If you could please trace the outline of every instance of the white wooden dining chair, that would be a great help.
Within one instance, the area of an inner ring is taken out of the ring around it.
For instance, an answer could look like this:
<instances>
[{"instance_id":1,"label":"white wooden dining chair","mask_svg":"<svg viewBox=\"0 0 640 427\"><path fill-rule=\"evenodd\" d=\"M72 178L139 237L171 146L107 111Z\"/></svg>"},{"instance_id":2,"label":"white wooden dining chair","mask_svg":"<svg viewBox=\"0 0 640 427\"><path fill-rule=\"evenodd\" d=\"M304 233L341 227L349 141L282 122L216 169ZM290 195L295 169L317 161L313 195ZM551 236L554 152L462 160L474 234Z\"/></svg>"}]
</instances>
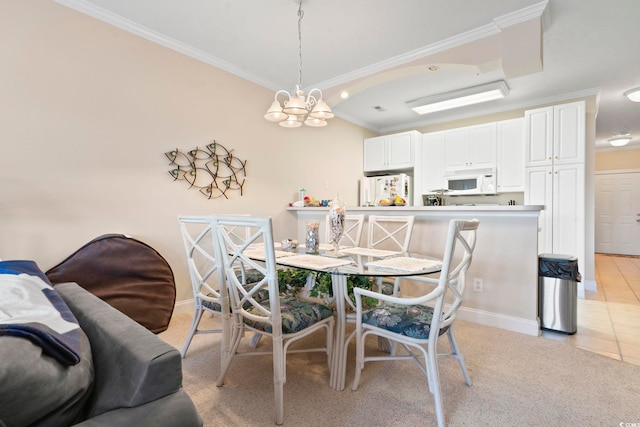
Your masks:
<instances>
[{"instance_id":1,"label":"white wooden dining chair","mask_svg":"<svg viewBox=\"0 0 640 427\"><path fill-rule=\"evenodd\" d=\"M273 377L275 398L276 424L282 424L284 416L284 402L283 387L286 381L286 353L318 351L326 353L329 370L331 369L332 345L334 324L333 311L329 306L292 297L280 296L277 276L271 218L267 217L227 216L212 216L210 220L217 241L216 250L218 259L223 259L227 283L229 289L232 320L230 344L226 353L222 358L221 378L223 382L231 362L236 356L255 355L271 355L273 359ZM272 349L268 352L237 352L245 329L272 338ZM323 330L327 333L324 347L289 350L291 344L311 334ZM235 272L239 269L259 271L262 276L261 280L251 286L245 286ZM230 227L251 229L247 239L238 243L229 233ZM269 295L267 300L257 300L256 296L266 284Z\"/></svg>"},{"instance_id":2,"label":"white wooden dining chair","mask_svg":"<svg viewBox=\"0 0 640 427\"><path fill-rule=\"evenodd\" d=\"M415 219L414 215L398 215L394 216L374 215L368 215L368 231L367 248L383 249L402 252L408 252Z\"/></svg>"},{"instance_id":3,"label":"white wooden dining chair","mask_svg":"<svg viewBox=\"0 0 640 427\"><path fill-rule=\"evenodd\" d=\"M378 215L368 215L367 248L374 249L380 249L401 252L407 252L410 244L415 218L413 215L396 215L392 216ZM392 281L386 282L381 278L376 279L378 291L396 295L398 291L400 281L397 278ZM395 347L391 346L384 340L380 340L379 345L379 350L395 352ZM345 317L346 323L356 323L356 318L355 313L349 313ZM345 341L345 347L349 344L355 335L355 330L349 334ZM355 302L346 297L346 303L355 312ZM346 365L347 352L343 356L343 363ZM345 296L349 293L345 290Z\"/></svg>"},{"instance_id":4,"label":"white wooden dining chair","mask_svg":"<svg viewBox=\"0 0 640 427\"><path fill-rule=\"evenodd\" d=\"M182 357L185 357L194 335L200 334L221 333L221 344L223 348L229 343L230 308L228 292L226 286L224 268L221 260L216 259L214 248L214 236L208 216L180 216L178 219L185 250L194 302L194 309L191 327L181 353ZM220 318L221 328L217 329L198 329L204 312L208 312ZM257 282L261 278L260 273L254 270L239 270L235 273L245 285ZM245 241L247 236L237 236L235 228L229 228L229 234L237 241ZM256 296L263 299L267 299L267 294L264 289Z\"/></svg>"},{"instance_id":5,"label":"white wooden dining chair","mask_svg":"<svg viewBox=\"0 0 640 427\"><path fill-rule=\"evenodd\" d=\"M180 229L186 253L187 262L194 299L194 309L191 327L181 353L183 359L195 334L221 333L221 348L226 349L229 343L231 319L228 293L226 288L224 270L222 264L215 256L214 241L214 236L208 216L179 216ZM198 328L204 312L208 312L220 318L221 327L217 329L202 329ZM221 383L222 377L217 380Z\"/></svg>"},{"instance_id":6,"label":"white wooden dining chair","mask_svg":"<svg viewBox=\"0 0 640 427\"><path fill-rule=\"evenodd\" d=\"M344 245L358 247L360 244L364 223L365 215L358 215L346 214L344 220L344 233L338 245ZM326 242L331 242L331 235L330 216L327 214L325 218Z\"/></svg>"},{"instance_id":7,"label":"white wooden dining chair","mask_svg":"<svg viewBox=\"0 0 640 427\"><path fill-rule=\"evenodd\" d=\"M458 310L462 304L465 286L465 276L471 262L476 240L476 232L479 220L450 220L440 276L436 279L432 278L411 277L412 280L421 279L424 283L431 284L422 295L414 297L400 297L358 288L354 289L356 301L356 369L352 390L358 390L362 370L366 362L388 360L414 360L427 378L430 392L434 395L435 411L438 426L443 427L445 422L437 361L438 357L453 357L458 361L467 385L471 386L471 381L454 335L454 323ZM385 355L365 356L365 338L370 335L378 336L399 344L407 352ZM451 352L446 354L437 354L437 340L443 334L447 335L450 344ZM362 297L376 298L381 304L371 309L363 309ZM453 256L460 257L459 261L454 267Z\"/></svg>"}]
</instances>

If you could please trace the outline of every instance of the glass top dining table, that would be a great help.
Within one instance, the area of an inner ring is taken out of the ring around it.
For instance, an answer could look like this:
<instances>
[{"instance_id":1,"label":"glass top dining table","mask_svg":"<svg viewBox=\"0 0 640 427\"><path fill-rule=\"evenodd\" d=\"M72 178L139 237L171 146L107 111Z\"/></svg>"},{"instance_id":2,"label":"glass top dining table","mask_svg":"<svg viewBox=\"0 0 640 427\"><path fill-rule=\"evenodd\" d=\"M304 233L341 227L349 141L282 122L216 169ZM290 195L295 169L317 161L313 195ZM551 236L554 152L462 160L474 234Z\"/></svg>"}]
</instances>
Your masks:
<instances>
[{"instance_id":1,"label":"glass top dining table","mask_svg":"<svg viewBox=\"0 0 640 427\"><path fill-rule=\"evenodd\" d=\"M385 277L416 276L440 272L442 260L416 253L407 253L360 247L340 247L337 253L332 245L321 244L319 250L314 253L307 252L304 246L293 249L283 249L280 245L276 245L275 251L276 265L300 268L312 271L327 273L331 275L336 320L333 353L330 377L330 387L336 390L343 390L345 386L347 351L349 339L346 338L347 312L355 311L354 303L347 294L347 276Z\"/></svg>"}]
</instances>

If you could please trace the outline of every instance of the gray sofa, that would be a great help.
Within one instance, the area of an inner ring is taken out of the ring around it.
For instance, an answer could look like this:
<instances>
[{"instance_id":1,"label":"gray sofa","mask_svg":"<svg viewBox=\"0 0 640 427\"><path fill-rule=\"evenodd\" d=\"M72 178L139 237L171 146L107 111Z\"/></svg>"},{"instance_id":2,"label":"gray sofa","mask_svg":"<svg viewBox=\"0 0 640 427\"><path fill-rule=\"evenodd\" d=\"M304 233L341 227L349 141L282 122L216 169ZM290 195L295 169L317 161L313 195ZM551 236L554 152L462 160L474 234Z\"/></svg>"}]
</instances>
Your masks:
<instances>
[{"instance_id":1,"label":"gray sofa","mask_svg":"<svg viewBox=\"0 0 640 427\"><path fill-rule=\"evenodd\" d=\"M56 284L55 289L76 317L83 333L81 362L71 367L64 367L51 358L42 356L38 348L26 340L16 337L3 337L0 343L1 375L3 382L0 386L0 406L6 406L0 413L0 426L58 426L67 425L90 426L174 426L179 427L202 426L202 422L192 401L182 388L182 368L180 352L131 319L74 283Z\"/></svg>"}]
</instances>

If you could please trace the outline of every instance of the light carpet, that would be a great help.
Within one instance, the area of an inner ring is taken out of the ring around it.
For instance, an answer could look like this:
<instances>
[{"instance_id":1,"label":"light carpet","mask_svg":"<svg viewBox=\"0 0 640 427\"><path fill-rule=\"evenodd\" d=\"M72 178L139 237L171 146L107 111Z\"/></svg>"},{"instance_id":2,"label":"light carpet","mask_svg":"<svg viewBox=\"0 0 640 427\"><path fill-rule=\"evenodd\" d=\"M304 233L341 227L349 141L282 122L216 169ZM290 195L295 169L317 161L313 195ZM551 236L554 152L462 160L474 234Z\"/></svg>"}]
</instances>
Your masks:
<instances>
[{"instance_id":1,"label":"light carpet","mask_svg":"<svg viewBox=\"0 0 640 427\"><path fill-rule=\"evenodd\" d=\"M611 359L542 337L534 337L460 321L456 325L456 335L473 382L471 387L466 386L457 361L447 358L441 359L439 363L446 422L450 426L596 426L640 425L640 367ZM364 367L358 391L351 391L354 369L354 347L351 343L348 362L346 389L340 392L329 389L326 357L319 353L289 354L287 364L287 382L284 389L284 424L288 426L431 426L436 424L433 400L424 376L412 361L369 362ZM218 388L215 383L219 370L219 334L203 334L195 336L183 362L183 387L194 402L206 426L273 426L275 419L271 356L262 356L236 358L229 369L225 386ZM159 335L180 350L190 328L191 316L182 314L173 318L167 331ZM205 314L201 326L214 327L218 320ZM270 349L270 341L263 339L258 348ZM322 333L299 345L308 345L316 339L323 340ZM368 344L371 351L376 351L376 341L373 337ZM447 339L443 337L441 352L448 349Z\"/></svg>"}]
</instances>

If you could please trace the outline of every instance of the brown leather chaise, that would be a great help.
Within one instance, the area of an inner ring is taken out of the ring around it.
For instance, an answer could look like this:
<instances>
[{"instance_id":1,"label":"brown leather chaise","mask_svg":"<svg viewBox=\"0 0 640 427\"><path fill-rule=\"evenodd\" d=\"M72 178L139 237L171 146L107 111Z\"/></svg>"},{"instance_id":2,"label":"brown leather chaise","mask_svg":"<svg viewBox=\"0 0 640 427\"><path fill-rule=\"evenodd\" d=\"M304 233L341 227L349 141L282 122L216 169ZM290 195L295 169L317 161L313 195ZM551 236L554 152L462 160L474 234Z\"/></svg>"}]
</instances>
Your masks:
<instances>
[{"instance_id":1,"label":"brown leather chaise","mask_svg":"<svg viewBox=\"0 0 640 427\"><path fill-rule=\"evenodd\" d=\"M106 234L93 239L57 265L47 271L46 275L54 285L67 282L76 282L82 287L139 323L152 332L158 333L167 329L173 310L176 296L174 275L171 268L163 256L150 246L136 239L120 234Z\"/></svg>"}]
</instances>

